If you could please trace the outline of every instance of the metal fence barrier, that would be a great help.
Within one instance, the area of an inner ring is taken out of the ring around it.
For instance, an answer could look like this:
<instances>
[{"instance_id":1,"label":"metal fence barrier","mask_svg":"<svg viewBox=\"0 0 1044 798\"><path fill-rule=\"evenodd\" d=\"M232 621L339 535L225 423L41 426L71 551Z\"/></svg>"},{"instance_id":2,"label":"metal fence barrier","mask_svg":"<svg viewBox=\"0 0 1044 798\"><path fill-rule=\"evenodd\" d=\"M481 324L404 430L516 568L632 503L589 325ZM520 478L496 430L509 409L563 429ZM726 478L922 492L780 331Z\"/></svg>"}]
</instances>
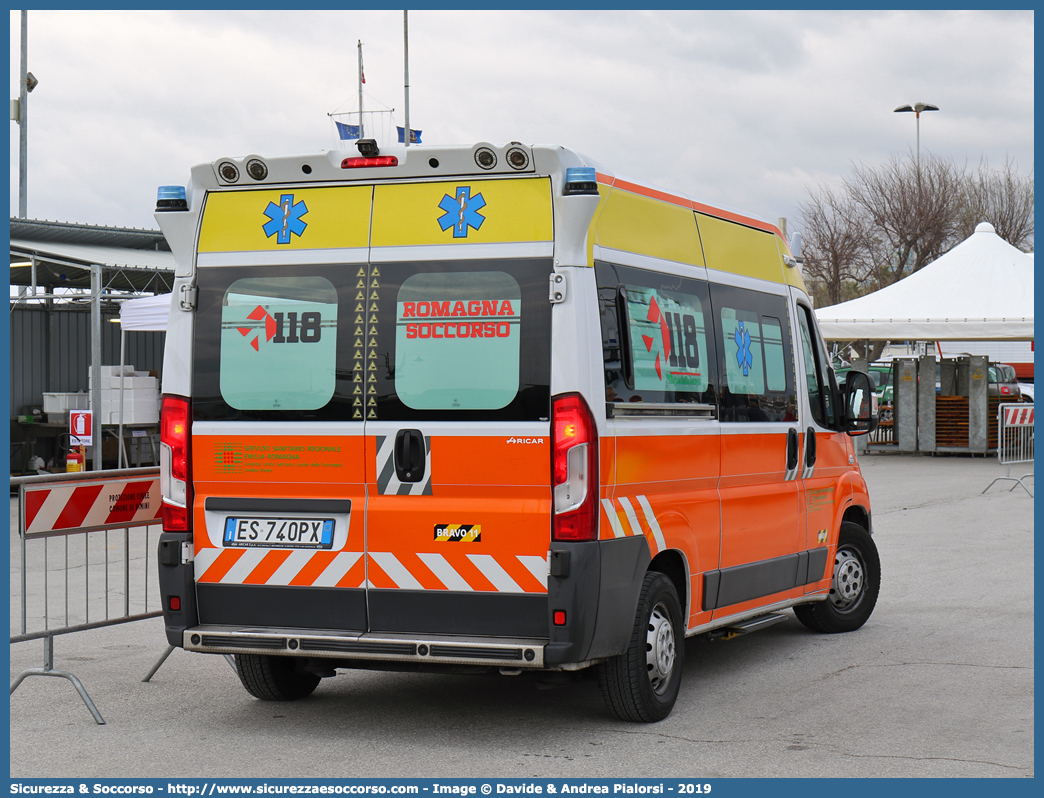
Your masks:
<instances>
[{"instance_id":1,"label":"metal fence barrier","mask_svg":"<svg viewBox=\"0 0 1044 798\"><path fill-rule=\"evenodd\" d=\"M1021 463L1032 462L1034 457L1034 404L1014 403L1000 404L998 416L998 462L1007 467L1005 476L996 478L984 489L983 494L999 481L1010 481L1014 482L1008 492L1012 491L1020 484L1032 498L1033 494L1024 481L1033 478L1033 472L1025 474L1018 478L1011 476L1011 465Z\"/></svg>"},{"instance_id":2,"label":"metal fence barrier","mask_svg":"<svg viewBox=\"0 0 1044 798\"><path fill-rule=\"evenodd\" d=\"M12 563L17 555L20 565L20 604L12 600L11 630L21 630L10 637L11 644L34 640L44 640L44 667L24 670L11 681L11 693L29 676L53 676L70 680L98 724L106 723L77 676L53 667L55 636L161 616L157 579L152 574L156 564L149 558L158 540L161 499L158 468L125 469L11 478L12 491L18 491L18 552L12 551Z\"/></svg>"}]
</instances>

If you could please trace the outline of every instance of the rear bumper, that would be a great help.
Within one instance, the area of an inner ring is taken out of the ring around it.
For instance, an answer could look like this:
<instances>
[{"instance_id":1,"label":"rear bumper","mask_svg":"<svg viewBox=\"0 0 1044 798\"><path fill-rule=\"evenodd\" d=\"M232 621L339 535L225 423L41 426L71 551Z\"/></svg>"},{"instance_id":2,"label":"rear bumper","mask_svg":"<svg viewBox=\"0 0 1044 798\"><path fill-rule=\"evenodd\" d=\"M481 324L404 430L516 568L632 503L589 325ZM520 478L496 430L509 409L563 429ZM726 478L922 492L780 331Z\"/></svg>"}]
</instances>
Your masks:
<instances>
[{"instance_id":1,"label":"rear bumper","mask_svg":"<svg viewBox=\"0 0 1044 798\"><path fill-rule=\"evenodd\" d=\"M514 639L408 634L325 632L312 629L278 629L244 628L224 625L202 625L184 630L182 643L185 650L216 654L251 654L308 657L342 660L401 662L423 665L474 665L522 668L543 668L546 639Z\"/></svg>"},{"instance_id":2,"label":"rear bumper","mask_svg":"<svg viewBox=\"0 0 1044 798\"><path fill-rule=\"evenodd\" d=\"M519 668L571 668L623 653L629 641L642 580L651 558L645 536L579 543L554 543L546 594L468 593L194 583L192 562L183 562L179 552L192 544L186 534L162 533L159 573L168 643L193 651L226 654L245 653L333 659L348 662L486 665ZM170 597L180 598L180 609L172 612ZM556 613L564 617L565 623L555 623Z\"/></svg>"}]
</instances>

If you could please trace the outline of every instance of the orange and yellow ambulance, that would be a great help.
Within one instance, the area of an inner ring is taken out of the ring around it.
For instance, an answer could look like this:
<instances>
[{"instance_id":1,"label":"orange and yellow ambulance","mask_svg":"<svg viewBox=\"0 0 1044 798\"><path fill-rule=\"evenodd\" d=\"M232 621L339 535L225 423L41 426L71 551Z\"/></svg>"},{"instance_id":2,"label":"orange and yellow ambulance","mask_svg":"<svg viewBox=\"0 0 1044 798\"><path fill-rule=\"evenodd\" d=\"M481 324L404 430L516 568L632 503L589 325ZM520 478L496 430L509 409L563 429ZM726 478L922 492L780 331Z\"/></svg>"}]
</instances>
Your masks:
<instances>
[{"instance_id":1,"label":"orange and yellow ambulance","mask_svg":"<svg viewBox=\"0 0 1044 798\"><path fill-rule=\"evenodd\" d=\"M163 373L160 576L168 641L189 651L234 655L243 686L258 699L304 698L337 669L567 671L596 668L607 705L623 720L656 721L670 713L681 685L686 637L731 637L784 620L790 607L804 625L826 633L858 629L873 611L881 579L868 495L850 438L873 429L875 411L869 380L856 372L837 386L794 256L776 227L748 216L627 180L563 147L523 145L381 149L365 140L358 155L341 150L300 156L227 158L194 167L187 187L161 187L156 216L176 258L176 278Z\"/></svg>"}]
</instances>

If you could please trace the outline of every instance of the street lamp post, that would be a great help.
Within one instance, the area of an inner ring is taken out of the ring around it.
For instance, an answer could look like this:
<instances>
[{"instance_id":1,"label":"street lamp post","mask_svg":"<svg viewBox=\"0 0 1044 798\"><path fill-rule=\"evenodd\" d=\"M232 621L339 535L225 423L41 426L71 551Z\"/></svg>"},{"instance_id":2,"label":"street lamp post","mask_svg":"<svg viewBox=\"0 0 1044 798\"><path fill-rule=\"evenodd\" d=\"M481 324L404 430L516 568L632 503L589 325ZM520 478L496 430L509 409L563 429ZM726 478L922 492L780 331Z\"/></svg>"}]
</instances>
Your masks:
<instances>
[{"instance_id":1,"label":"street lamp post","mask_svg":"<svg viewBox=\"0 0 1044 798\"><path fill-rule=\"evenodd\" d=\"M903 105L893 110L897 113L902 112L914 112L916 116L917 168L919 174L919 120L921 112L934 111L940 110L937 106L921 102L917 102L912 105Z\"/></svg>"}]
</instances>

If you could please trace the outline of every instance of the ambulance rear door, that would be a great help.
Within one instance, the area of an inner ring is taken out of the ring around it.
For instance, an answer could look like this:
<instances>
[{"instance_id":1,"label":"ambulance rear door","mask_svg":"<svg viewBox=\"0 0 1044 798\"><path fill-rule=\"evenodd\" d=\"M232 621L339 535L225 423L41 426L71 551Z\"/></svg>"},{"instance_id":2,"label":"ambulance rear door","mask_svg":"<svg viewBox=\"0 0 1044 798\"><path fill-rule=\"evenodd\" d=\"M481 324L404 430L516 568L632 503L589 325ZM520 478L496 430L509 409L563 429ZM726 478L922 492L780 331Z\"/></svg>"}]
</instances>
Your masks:
<instances>
[{"instance_id":1,"label":"ambulance rear door","mask_svg":"<svg viewBox=\"0 0 1044 798\"><path fill-rule=\"evenodd\" d=\"M359 280L366 281L372 186L214 191L206 199L197 254L197 302L193 344L192 445L194 564L200 624L355 631L363 634L368 626L365 598L364 527L365 494L364 417L352 396L362 377L353 367L351 314Z\"/></svg>"},{"instance_id":2,"label":"ambulance rear door","mask_svg":"<svg viewBox=\"0 0 1044 798\"><path fill-rule=\"evenodd\" d=\"M537 638L548 637L547 581L551 518L550 464L551 460L550 413L551 306L547 291L553 266L550 179L519 178L376 186L368 279L352 309L352 361L364 364L362 391L352 399L365 415L367 604L370 632Z\"/></svg>"}]
</instances>

